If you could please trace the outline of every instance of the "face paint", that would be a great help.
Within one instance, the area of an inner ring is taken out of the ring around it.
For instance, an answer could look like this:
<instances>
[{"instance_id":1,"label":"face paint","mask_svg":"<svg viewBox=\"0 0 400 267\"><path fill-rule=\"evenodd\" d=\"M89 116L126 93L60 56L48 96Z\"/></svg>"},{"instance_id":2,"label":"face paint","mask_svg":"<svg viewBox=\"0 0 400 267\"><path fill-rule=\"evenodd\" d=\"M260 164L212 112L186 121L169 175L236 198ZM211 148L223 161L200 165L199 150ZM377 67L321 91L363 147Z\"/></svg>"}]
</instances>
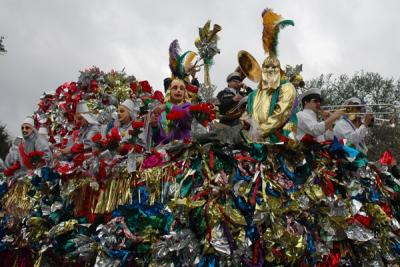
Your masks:
<instances>
[{"instance_id":1,"label":"face paint","mask_svg":"<svg viewBox=\"0 0 400 267\"><path fill-rule=\"evenodd\" d=\"M30 124L24 123L23 125L22 123L21 129L23 137L25 138L29 137L32 133L33 132L33 128Z\"/></svg>"},{"instance_id":2,"label":"face paint","mask_svg":"<svg viewBox=\"0 0 400 267\"><path fill-rule=\"evenodd\" d=\"M186 88L184 82L181 80L176 79L172 81L170 87L169 86L170 96L170 101L175 104L177 104L183 101L185 97L186 92Z\"/></svg>"},{"instance_id":3,"label":"face paint","mask_svg":"<svg viewBox=\"0 0 400 267\"><path fill-rule=\"evenodd\" d=\"M129 109L124 106L120 105L118 108L118 119L120 123L125 123L123 124L129 123L130 119L131 121L130 113Z\"/></svg>"}]
</instances>

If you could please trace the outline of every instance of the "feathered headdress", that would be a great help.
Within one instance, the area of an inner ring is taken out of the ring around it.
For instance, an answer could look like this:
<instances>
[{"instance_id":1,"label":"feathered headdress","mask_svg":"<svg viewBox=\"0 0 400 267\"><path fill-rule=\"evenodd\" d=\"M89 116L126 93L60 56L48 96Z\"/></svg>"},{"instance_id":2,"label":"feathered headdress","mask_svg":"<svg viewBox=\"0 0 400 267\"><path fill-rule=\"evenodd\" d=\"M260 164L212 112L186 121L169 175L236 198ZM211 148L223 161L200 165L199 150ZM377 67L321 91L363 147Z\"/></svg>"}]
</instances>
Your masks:
<instances>
[{"instance_id":1,"label":"feathered headdress","mask_svg":"<svg viewBox=\"0 0 400 267\"><path fill-rule=\"evenodd\" d=\"M172 74L172 78L175 78L184 79L188 77L190 69L192 68L192 64L191 63L196 56L197 55L195 52L189 51L184 52L186 53L181 54L181 49L178 40L174 40L170 45L169 50L169 66L171 70Z\"/></svg>"},{"instance_id":2,"label":"feathered headdress","mask_svg":"<svg viewBox=\"0 0 400 267\"><path fill-rule=\"evenodd\" d=\"M262 13L263 23L263 43L264 51L271 57L277 57L277 53L278 37L280 30L284 28L289 25L294 26L294 21L290 20L286 20L280 15L275 13L270 9L266 8Z\"/></svg>"}]
</instances>

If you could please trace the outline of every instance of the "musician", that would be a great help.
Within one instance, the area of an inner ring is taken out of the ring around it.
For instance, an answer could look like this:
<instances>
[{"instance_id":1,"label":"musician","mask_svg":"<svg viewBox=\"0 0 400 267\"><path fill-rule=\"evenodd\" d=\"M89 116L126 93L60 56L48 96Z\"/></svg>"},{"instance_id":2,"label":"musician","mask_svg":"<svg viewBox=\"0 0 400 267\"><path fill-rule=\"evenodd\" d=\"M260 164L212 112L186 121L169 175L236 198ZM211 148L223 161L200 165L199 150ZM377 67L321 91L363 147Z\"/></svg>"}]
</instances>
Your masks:
<instances>
[{"instance_id":1,"label":"musician","mask_svg":"<svg viewBox=\"0 0 400 267\"><path fill-rule=\"evenodd\" d=\"M317 114L322 112L320 106L320 105L323 100L321 96L321 90L317 88L312 88L303 93L300 97L301 104L302 106L302 110L296 114L298 120L296 138L299 141L305 140L306 136L311 136L315 141L320 142L327 140L333 139L333 123L340 118L343 114L343 110L338 110L329 115L329 113L325 114L325 120L319 122Z\"/></svg>"},{"instance_id":2,"label":"musician","mask_svg":"<svg viewBox=\"0 0 400 267\"><path fill-rule=\"evenodd\" d=\"M368 127L371 127L373 123L373 115L367 115L363 118L358 115L343 115L337 122L334 127L334 135L341 139L345 139L348 144L354 145L356 149L365 154L368 152L367 147L365 143L365 139L368 133ZM366 108L362 106L362 102L358 97L353 97L346 100L343 104L343 106L360 105L356 107L350 107L346 109L350 113L361 113Z\"/></svg>"},{"instance_id":3,"label":"musician","mask_svg":"<svg viewBox=\"0 0 400 267\"><path fill-rule=\"evenodd\" d=\"M243 80L239 72L233 72L227 76L227 87L223 90L218 93L217 98L220 104L219 107L221 116L220 118L220 122L226 125L230 126L234 126L239 124L239 116L229 116L229 111L231 111L237 107L242 98L246 96L252 92L252 89L244 85Z\"/></svg>"}]
</instances>

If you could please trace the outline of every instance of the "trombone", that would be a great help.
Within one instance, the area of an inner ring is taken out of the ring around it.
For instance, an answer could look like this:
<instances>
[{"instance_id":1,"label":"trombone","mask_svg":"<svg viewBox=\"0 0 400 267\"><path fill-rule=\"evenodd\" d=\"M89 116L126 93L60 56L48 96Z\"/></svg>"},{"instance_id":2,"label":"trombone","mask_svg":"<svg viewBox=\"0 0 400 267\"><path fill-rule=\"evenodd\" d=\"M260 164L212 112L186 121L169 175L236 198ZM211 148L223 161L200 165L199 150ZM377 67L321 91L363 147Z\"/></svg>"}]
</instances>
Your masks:
<instances>
[{"instance_id":1,"label":"trombone","mask_svg":"<svg viewBox=\"0 0 400 267\"><path fill-rule=\"evenodd\" d=\"M361 104L333 105L329 105L321 106L321 109L327 111L346 110L345 114L350 115L391 115L396 113L398 107L392 104L388 104L384 103L382 104ZM389 111L382 111L370 112L364 111L364 110L374 108L376 107L391 110ZM359 108L364 109L361 111L351 111L356 108Z\"/></svg>"},{"instance_id":2,"label":"trombone","mask_svg":"<svg viewBox=\"0 0 400 267\"><path fill-rule=\"evenodd\" d=\"M379 122L378 126L379 125L389 124L389 126L394 127L397 122L398 118L398 113L397 111L400 107L393 104L382 103L380 104L358 104L336 105L331 105L321 106L322 111L328 111L345 110L344 114L353 117L370 115L374 116L374 122ZM355 109L359 108L359 110ZM378 111L375 110L378 109Z\"/></svg>"}]
</instances>

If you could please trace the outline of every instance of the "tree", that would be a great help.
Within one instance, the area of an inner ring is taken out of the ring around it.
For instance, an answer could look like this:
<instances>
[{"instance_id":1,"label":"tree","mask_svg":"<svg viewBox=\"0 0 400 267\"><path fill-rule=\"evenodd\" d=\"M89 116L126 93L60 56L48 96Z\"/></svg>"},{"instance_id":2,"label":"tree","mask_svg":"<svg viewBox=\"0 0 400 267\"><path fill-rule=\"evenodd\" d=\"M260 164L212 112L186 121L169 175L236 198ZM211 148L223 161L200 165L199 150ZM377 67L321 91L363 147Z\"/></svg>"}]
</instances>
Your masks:
<instances>
[{"instance_id":1,"label":"tree","mask_svg":"<svg viewBox=\"0 0 400 267\"><path fill-rule=\"evenodd\" d=\"M347 75L342 75L335 77L331 74L324 75L307 82L307 87L317 87L323 89L324 105L339 105L345 100L351 97L358 97L364 102L368 104L389 103L398 106L400 102L400 80L395 80L392 78L385 78L380 75L381 74L361 71L356 73L351 77ZM384 151L389 148L393 149L395 155L400 155L400 138L398 138L400 133L400 126L396 124L392 128L387 122L382 125L377 125L370 130L367 142L369 150L368 154L371 160L377 160Z\"/></svg>"},{"instance_id":2,"label":"tree","mask_svg":"<svg viewBox=\"0 0 400 267\"><path fill-rule=\"evenodd\" d=\"M4 37L2 36L0 36L0 55L3 54L4 54L8 51L5 49L5 47L3 43Z\"/></svg>"},{"instance_id":3,"label":"tree","mask_svg":"<svg viewBox=\"0 0 400 267\"><path fill-rule=\"evenodd\" d=\"M1 125L0 123L0 158L4 159L8 152L10 147L10 137L6 129L5 125Z\"/></svg>"}]
</instances>

